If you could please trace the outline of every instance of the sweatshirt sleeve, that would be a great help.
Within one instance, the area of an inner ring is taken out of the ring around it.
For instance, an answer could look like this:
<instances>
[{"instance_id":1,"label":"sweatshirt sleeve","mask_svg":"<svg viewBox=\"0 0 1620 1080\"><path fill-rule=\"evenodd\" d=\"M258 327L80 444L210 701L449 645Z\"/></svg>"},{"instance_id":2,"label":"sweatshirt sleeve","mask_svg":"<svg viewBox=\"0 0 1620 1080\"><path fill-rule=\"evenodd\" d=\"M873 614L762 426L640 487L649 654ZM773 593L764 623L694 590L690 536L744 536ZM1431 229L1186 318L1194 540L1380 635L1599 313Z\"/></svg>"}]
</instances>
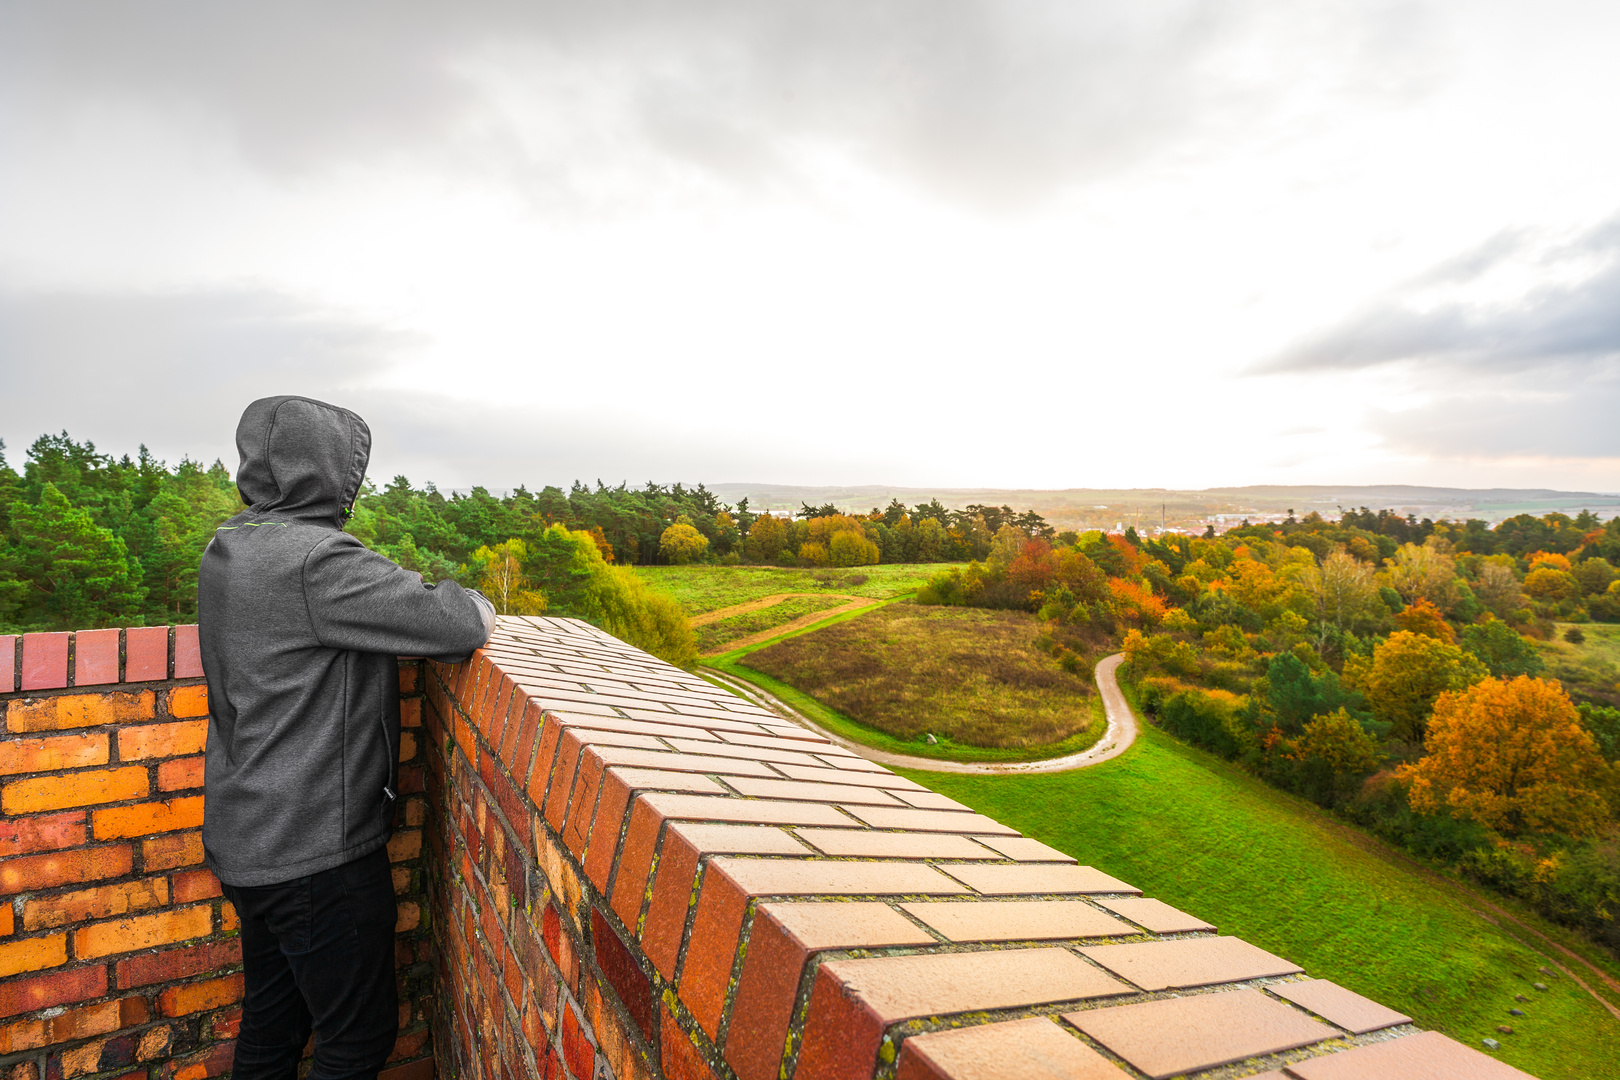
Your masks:
<instances>
[{"instance_id":1,"label":"sweatshirt sleeve","mask_svg":"<svg viewBox=\"0 0 1620 1080\"><path fill-rule=\"evenodd\" d=\"M305 597L316 639L329 648L396 655L419 655L450 663L464 660L487 641L495 623L493 608L484 596L450 581L424 585L420 575L404 569L346 534L338 533L316 545L305 559L303 577Z\"/></svg>"}]
</instances>

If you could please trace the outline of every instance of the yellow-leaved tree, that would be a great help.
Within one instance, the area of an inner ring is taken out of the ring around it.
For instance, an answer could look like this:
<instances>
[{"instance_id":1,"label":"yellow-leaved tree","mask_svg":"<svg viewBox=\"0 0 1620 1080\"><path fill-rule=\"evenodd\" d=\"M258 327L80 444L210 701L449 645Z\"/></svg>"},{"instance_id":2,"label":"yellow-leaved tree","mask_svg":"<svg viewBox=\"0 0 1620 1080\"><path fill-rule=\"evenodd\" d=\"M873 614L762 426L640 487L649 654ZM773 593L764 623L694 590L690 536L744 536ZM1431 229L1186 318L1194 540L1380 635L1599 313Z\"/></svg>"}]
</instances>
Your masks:
<instances>
[{"instance_id":1,"label":"yellow-leaved tree","mask_svg":"<svg viewBox=\"0 0 1620 1080\"><path fill-rule=\"evenodd\" d=\"M1609 768L1560 683L1520 676L1511 680L1487 679L1464 691L1441 694L1429 725L1426 757L1397 771L1410 784L1409 803L1421 813L1433 813L1443 808L1509 835L1525 831L1553 831L1578 836L1600 829L1612 814L1604 795Z\"/></svg>"},{"instance_id":2,"label":"yellow-leaved tree","mask_svg":"<svg viewBox=\"0 0 1620 1080\"><path fill-rule=\"evenodd\" d=\"M1426 729L1436 701L1443 692L1461 690L1488 676L1488 671L1478 659L1454 645L1426 635L1400 629L1375 649L1370 665L1346 664L1346 673L1365 694L1376 716L1392 725L1391 734L1414 745L1424 745Z\"/></svg>"},{"instance_id":3,"label":"yellow-leaved tree","mask_svg":"<svg viewBox=\"0 0 1620 1080\"><path fill-rule=\"evenodd\" d=\"M524 568L529 556L524 540L513 538L493 547L482 546L471 554L466 569L477 582L477 586L492 603L499 615L539 615L545 612L547 605L546 597L535 588Z\"/></svg>"},{"instance_id":4,"label":"yellow-leaved tree","mask_svg":"<svg viewBox=\"0 0 1620 1080\"><path fill-rule=\"evenodd\" d=\"M709 540L700 533L686 516L682 515L662 533L660 540L660 553L674 565L684 565L702 558L709 548Z\"/></svg>"}]
</instances>

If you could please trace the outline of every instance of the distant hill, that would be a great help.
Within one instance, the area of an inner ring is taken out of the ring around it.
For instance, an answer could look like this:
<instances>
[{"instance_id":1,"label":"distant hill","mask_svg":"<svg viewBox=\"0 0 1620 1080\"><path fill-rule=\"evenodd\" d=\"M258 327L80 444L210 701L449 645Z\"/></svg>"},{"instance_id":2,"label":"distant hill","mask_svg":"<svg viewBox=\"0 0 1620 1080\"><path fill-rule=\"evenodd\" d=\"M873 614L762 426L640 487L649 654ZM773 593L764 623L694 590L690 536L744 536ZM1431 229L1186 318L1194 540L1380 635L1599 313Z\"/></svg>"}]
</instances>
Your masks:
<instances>
[{"instance_id":1,"label":"distant hill","mask_svg":"<svg viewBox=\"0 0 1620 1080\"><path fill-rule=\"evenodd\" d=\"M1018 510L1034 509L1061 526L1110 528L1116 524L1188 524L1247 515L1262 518L1284 515L1291 509L1302 515L1312 510L1335 517L1341 508L1391 509L1421 517L1480 518L1494 522L1519 514L1577 513L1586 508L1604 518L1620 515L1620 494L1509 488L1470 489L1405 485L1257 485L1202 489L1089 489L924 488L889 485L825 486L754 483L722 483L708 485L726 504L748 497L752 509L796 510L801 503L832 504L851 512L885 506L894 497L909 505L936 499L953 509L972 504L1009 505Z\"/></svg>"}]
</instances>

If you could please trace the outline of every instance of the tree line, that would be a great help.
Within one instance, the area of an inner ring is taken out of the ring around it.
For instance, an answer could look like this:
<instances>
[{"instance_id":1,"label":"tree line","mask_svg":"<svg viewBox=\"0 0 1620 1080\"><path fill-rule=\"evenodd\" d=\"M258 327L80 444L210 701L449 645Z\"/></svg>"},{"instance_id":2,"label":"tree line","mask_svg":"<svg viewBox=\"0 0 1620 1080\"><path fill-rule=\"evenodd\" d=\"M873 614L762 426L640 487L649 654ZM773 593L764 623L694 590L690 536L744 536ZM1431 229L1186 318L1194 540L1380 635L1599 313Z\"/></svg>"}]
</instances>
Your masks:
<instances>
[{"instance_id":1,"label":"tree line","mask_svg":"<svg viewBox=\"0 0 1620 1080\"><path fill-rule=\"evenodd\" d=\"M1083 671L1097 654L1120 641L1128 661L1120 670L1159 725L1428 857L1436 858L1620 947L1620 670L1602 660L1563 678L1548 678L1546 645L1558 638L1580 641L1589 622L1620 622L1620 518L1603 523L1591 515L1520 516L1501 523L1424 521L1360 509L1330 521L1318 515L1198 537L1085 534L1064 543L1003 530L986 560L943 570L919 593L918 602L1022 608L1044 619L1047 647L1066 665Z\"/></svg>"}]
</instances>

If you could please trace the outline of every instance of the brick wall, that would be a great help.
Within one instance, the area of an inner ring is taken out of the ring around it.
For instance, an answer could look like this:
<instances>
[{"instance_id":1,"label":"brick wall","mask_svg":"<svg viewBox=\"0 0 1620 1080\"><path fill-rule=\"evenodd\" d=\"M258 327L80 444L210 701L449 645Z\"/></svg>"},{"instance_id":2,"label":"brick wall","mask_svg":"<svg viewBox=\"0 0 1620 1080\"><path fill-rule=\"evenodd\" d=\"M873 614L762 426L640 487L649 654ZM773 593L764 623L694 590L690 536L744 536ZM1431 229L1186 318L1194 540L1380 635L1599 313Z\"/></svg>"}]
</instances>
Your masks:
<instances>
[{"instance_id":1,"label":"brick wall","mask_svg":"<svg viewBox=\"0 0 1620 1080\"><path fill-rule=\"evenodd\" d=\"M1183 1074L1301 1080L1463 1075L1504 1079L1526 1075L1328 982L1045 846L574 620L506 618L489 646L461 666L402 662L402 821L390 848L400 902L401 1035L387 1080L728 1080L988 1080L999 1077L1157 1078ZM194 626L0 639L0 1080L200 1080L229 1070L241 990L234 915L200 860L200 763L207 718Z\"/></svg>"},{"instance_id":2,"label":"brick wall","mask_svg":"<svg viewBox=\"0 0 1620 1080\"><path fill-rule=\"evenodd\" d=\"M132 1080L199 1080L229 1071L243 987L235 914L202 861L202 756L208 712L194 625L0 637L0 1061L4 1080L63 1080L100 1075ZM388 1080L426 1080L433 1075L430 1040L431 941L424 913L420 838L427 809L414 731L402 741L401 825L390 847L400 905L398 948L402 1031ZM401 663L404 722L420 727L422 663Z\"/></svg>"},{"instance_id":3,"label":"brick wall","mask_svg":"<svg viewBox=\"0 0 1620 1080\"><path fill-rule=\"evenodd\" d=\"M1191 1073L1301 1080L1430 1076L1522 1077L1527 1075L1440 1035L1415 1031L1407 1017L1345 990L1089 867L572 619L505 618L490 645L465 665L429 665L425 729L432 826L427 837L439 980L436 1048L443 1075L488 1080L715 1080L1050 1077L1119 1080Z\"/></svg>"}]
</instances>

